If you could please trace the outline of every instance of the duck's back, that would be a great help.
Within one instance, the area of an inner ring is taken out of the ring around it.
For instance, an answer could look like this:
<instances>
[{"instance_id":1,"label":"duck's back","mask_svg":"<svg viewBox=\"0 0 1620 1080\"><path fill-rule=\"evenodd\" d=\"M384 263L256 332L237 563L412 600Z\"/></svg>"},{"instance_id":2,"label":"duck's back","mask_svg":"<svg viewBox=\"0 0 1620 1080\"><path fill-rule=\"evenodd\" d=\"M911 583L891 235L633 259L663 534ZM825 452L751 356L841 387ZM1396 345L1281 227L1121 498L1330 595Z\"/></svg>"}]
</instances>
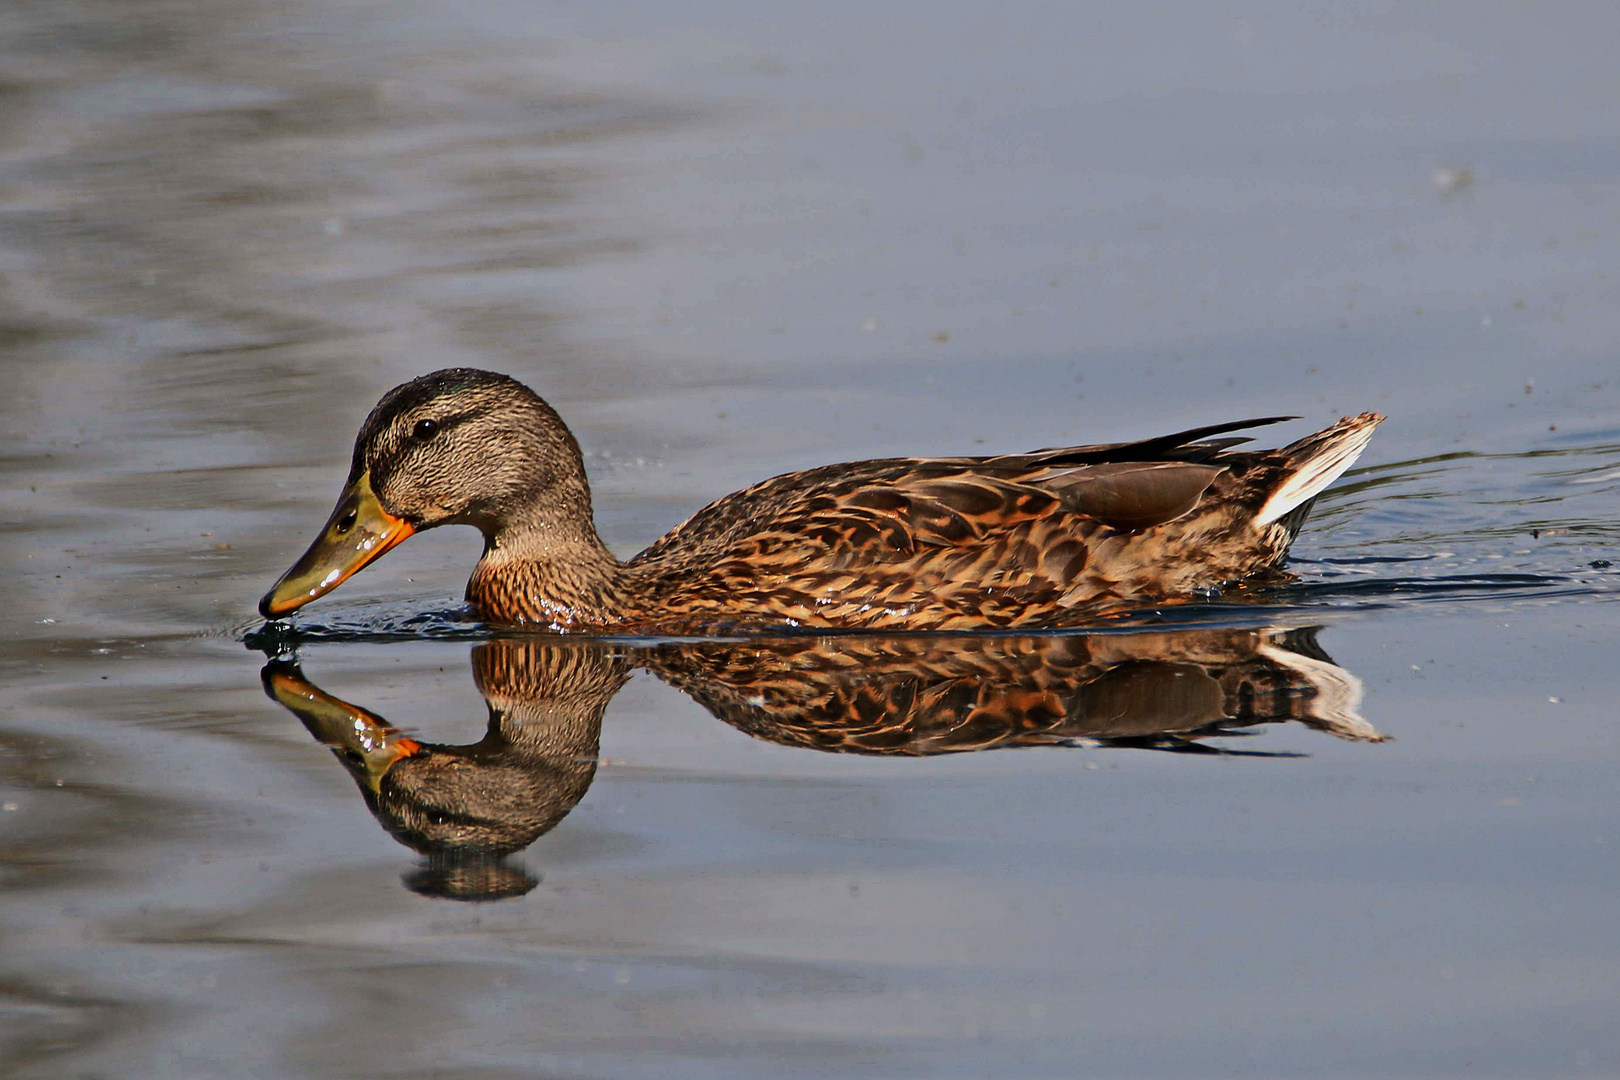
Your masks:
<instances>
[{"instance_id":1,"label":"duck's back","mask_svg":"<svg viewBox=\"0 0 1620 1080\"><path fill-rule=\"evenodd\" d=\"M1232 451L1237 441L1210 437L1275 421L1270 418L1204 428L1140 442L1064 448L993 458L882 459L829 466L775 477L709 505L631 561L625 568L641 624L676 631L720 625L873 629L963 629L1056 625L1143 600L1171 598L1268 569L1282 560L1314 497L1354 461L1380 417L1364 413L1277 451Z\"/></svg>"}]
</instances>

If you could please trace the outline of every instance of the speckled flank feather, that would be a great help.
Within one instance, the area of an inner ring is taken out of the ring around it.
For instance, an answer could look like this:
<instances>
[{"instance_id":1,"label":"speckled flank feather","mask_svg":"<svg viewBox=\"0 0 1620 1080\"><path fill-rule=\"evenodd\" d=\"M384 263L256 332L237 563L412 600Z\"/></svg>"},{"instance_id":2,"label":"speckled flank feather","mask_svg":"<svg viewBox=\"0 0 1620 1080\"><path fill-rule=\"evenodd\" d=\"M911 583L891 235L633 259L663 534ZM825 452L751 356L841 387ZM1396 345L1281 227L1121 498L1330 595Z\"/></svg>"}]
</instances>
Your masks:
<instances>
[{"instance_id":1,"label":"speckled flank feather","mask_svg":"<svg viewBox=\"0 0 1620 1080\"><path fill-rule=\"evenodd\" d=\"M1381 417L1362 413L1279 450L1239 450L1231 432L1278 422L1276 417L1210 426L1132 443L1089 445L983 458L897 458L831 465L776 477L712 503L625 564L612 557L596 534L579 448L558 415L527 388L502 375L457 368L425 376L389 393L367 420L356 446L351 481L369 476L382 511L417 531L443 524L473 524L484 532L487 548L468 585L467 599L488 621L568 631L698 634L719 630L802 628L953 630L1074 624L1140 603L1172 600L1274 568L1283 559L1317 493L1352 463Z\"/></svg>"}]
</instances>

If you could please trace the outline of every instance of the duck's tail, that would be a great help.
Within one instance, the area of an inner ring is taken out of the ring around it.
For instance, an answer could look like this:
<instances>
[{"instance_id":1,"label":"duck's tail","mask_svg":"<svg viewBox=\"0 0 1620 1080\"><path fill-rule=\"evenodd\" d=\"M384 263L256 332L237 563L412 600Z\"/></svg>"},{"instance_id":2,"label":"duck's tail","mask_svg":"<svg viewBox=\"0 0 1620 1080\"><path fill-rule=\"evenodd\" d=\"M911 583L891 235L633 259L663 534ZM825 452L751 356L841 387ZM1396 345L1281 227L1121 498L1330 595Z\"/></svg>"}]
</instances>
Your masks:
<instances>
[{"instance_id":1,"label":"duck's tail","mask_svg":"<svg viewBox=\"0 0 1620 1080\"><path fill-rule=\"evenodd\" d=\"M1262 525L1280 520L1309 503L1352 465L1366 446L1376 426L1386 418L1380 414L1369 412L1344 418L1333 425L1285 447L1276 452L1286 460L1284 480L1270 495L1257 516L1256 523Z\"/></svg>"}]
</instances>

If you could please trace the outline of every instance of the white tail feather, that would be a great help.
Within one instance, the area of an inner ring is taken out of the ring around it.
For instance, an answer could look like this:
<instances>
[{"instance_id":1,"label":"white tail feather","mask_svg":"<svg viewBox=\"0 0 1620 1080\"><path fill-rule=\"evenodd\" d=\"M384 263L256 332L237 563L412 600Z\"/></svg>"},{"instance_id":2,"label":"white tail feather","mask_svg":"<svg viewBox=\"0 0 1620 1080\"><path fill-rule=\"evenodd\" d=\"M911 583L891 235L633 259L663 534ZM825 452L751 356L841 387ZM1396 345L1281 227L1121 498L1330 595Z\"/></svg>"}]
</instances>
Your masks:
<instances>
[{"instance_id":1,"label":"white tail feather","mask_svg":"<svg viewBox=\"0 0 1620 1080\"><path fill-rule=\"evenodd\" d=\"M1345 418L1332 427L1296 444L1301 452L1315 450L1268 498L1256 519L1257 524L1262 525L1277 521L1319 494L1342 475L1357 459L1367 444L1374 430L1383 417L1376 414L1363 414L1353 418Z\"/></svg>"}]
</instances>

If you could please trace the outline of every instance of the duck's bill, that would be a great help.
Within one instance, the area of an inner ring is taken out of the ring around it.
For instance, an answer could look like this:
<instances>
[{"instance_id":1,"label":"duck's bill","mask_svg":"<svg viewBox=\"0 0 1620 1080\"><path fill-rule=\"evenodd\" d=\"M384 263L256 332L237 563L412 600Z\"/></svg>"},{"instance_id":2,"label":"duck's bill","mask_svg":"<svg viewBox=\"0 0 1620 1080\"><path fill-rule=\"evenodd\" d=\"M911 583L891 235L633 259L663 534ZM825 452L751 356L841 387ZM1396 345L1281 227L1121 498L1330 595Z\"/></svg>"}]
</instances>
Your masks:
<instances>
[{"instance_id":1,"label":"duck's bill","mask_svg":"<svg viewBox=\"0 0 1620 1080\"><path fill-rule=\"evenodd\" d=\"M414 533L415 527L407 520L392 516L383 509L372 490L368 472L363 474L344 491L326 525L302 557L284 574L261 600L258 609L265 618L280 618L328 592Z\"/></svg>"},{"instance_id":2,"label":"duck's bill","mask_svg":"<svg viewBox=\"0 0 1620 1080\"><path fill-rule=\"evenodd\" d=\"M370 790L376 793L384 775L401 759L413 756L423 751L420 743L398 731L381 718L347 702L327 694L308 681L296 665L273 660L260 672L267 694L298 717L316 739L336 750L353 773Z\"/></svg>"}]
</instances>

